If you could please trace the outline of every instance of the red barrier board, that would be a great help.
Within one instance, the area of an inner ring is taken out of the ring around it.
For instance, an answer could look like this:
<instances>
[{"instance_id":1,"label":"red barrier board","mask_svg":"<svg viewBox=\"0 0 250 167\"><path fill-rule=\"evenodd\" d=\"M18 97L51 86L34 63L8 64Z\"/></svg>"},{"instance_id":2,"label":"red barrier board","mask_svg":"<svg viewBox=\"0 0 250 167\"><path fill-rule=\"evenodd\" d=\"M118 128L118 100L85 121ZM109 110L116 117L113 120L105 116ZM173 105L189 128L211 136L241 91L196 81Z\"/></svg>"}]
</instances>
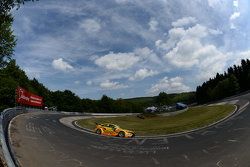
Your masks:
<instances>
[{"instance_id":1,"label":"red barrier board","mask_svg":"<svg viewBox=\"0 0 250 167\"><path fill-rule=\"evenodd\" d=\"M26 105L33 106L42 107L43 105L43 98L32 93L20 87L19 86L16 90L16 101L17 103Z\"/></svg>"}]
</instances>

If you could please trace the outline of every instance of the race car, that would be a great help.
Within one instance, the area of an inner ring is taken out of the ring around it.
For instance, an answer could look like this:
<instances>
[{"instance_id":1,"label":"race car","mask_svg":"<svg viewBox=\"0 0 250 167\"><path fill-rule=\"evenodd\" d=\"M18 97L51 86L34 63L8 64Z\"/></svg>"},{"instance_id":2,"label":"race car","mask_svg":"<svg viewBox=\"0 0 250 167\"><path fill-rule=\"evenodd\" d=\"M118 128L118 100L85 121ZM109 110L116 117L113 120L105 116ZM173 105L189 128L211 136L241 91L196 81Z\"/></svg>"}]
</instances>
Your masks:
<instances>
[{"instance_id":1,"label":"race car","mask_svg":"<svg viewBox=\"0 0 250 167\"><path fill-rule=\"evenodd\" d=\"M101 134L103 135L114 136L121 137L130 138L135 136L135 132L129 130L123 129L118 126L114 124L104 123L105 124L100 124L96 123L96 129L95 127L94 132L101 135Z\"/></svg>"}]
</instances>

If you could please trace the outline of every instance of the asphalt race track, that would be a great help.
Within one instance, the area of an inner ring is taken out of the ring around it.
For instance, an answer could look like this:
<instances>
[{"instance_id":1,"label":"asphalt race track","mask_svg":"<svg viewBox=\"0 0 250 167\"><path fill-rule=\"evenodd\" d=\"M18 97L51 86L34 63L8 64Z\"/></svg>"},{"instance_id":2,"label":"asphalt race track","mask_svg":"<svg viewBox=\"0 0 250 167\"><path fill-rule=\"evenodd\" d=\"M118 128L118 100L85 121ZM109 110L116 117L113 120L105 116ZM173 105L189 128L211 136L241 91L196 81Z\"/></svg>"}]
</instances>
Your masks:
<instances>
[{"instance_id":1,"label":"asphalt race track","mask_svg":"<svg viewBox=\"0 0 250 167\"><path fill-rule=\"evenodd\" d=\"M152 167L156 166L163 167L233 167L237 166L244 167L250 167L250 105L246 105L250 100L250 94L234 98L238 100L237 104L239 111L232 117L225 121L210 128L182 135L169 137L162 137L153 139L143 138L126 139L98 136L76 130L59 123L59 119L66 116L62 114L34 112L18 116L12 122L10 130L11 144L17 160L22 167L123 167L127 166L134 167Z\"/></svg>"}]
</instances>

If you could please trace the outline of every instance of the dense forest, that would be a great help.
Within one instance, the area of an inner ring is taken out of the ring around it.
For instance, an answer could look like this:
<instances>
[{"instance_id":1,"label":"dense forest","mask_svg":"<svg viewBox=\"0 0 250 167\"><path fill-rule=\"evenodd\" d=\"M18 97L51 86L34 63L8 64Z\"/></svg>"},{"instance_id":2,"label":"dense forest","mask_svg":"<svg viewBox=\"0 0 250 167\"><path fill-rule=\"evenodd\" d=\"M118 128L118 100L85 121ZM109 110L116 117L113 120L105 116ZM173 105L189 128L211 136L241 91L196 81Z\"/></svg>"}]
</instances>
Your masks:
<instances>
[{"instance_id":1,"label":"dense forest","mask_svg":"<svg viewBox=\"0 0 250 167\"><path fill-rule=\"evenodd\" d=\"M16 64L15 60L10 60L4 68L0 68L0 107L1 111L6 108L15 106L15 89L19 86L24 88L44 98L45 106L51 107L52 106L56 106L58 110L63 111L93 112L142 112L146 106L155 105L173 104L178 101L182 101L187 103L191 103L195 101L195 92L176 94L172 94L160 93L159 96L151 97L149 96L150 100L144 100L148 98L141 97L136 99L117 99L115 100L105 95L104 94L100 100L82 99L69 90L61 91L51 91L42 84L38 82L35 78L31 80L28 78L24 71L19 68Z\"/></svg>"},{"instance_id":2,"label":"dense forest","mask_svg":"<svg viewBox=\"0 0 250 167\"><path fill-rule=\"evenodd\" d=\"M210 79L202 84L202 85L197 87L196 93L197 101L200 104L212 101L217 100L230 96L246 91L250 89L250 60L246 59L248 60L241 60L241 65L230 67L226 70L228 71L223 73L225 74L221 74L217 73L217 74L214 78Z\"/></svg>"}]
</instances>

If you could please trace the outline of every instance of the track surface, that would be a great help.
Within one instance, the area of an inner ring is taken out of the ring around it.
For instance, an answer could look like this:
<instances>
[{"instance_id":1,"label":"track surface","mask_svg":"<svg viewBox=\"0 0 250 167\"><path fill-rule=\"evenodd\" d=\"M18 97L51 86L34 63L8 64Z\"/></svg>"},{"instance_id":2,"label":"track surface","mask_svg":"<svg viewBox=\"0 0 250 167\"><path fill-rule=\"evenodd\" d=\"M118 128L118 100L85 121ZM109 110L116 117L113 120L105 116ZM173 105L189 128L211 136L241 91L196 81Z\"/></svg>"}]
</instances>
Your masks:
<instances>
[{"instance_id":1,"label":"track surface","mask_svg":"<svg viewBox=\"0 0 250 167\"><path fill-rule=\"evenodd\" d=\"M184 135L171 137L165 137L154 139L124 139L99 136L81 132L63 125L58 120L66 115L47 113L39 113L37 112L21 115L15 118L11 125L10 132L12 148L19 162L22 167L119 167L123 167L127 166L134 167L152 167L156 166L169 167L233 167L235 166L246 167L250 166L250 105L244 109L242 108L250 99L250 94L245 95L234 99L240 100L236 103L241 111L245 111L213 127Z\"/></svg>"}]
</instances>

